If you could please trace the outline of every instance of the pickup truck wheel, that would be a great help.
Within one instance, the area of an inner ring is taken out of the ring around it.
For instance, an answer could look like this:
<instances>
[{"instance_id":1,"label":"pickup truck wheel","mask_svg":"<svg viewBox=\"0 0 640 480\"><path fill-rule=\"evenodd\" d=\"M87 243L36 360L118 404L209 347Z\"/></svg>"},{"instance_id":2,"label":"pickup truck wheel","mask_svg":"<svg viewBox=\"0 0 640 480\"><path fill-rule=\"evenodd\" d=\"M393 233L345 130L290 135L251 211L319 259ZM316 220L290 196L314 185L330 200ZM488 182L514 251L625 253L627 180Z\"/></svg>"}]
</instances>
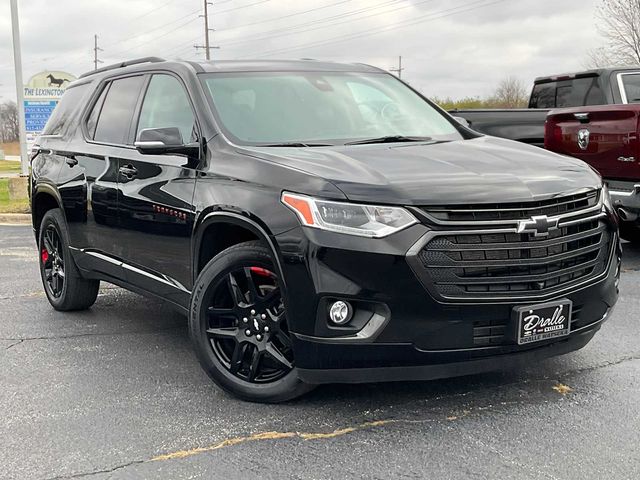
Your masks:
<instances>
[{"instance_id":1,"label":"pickup truck wheel","mask_svg":"<svg viewBox=\"0 0 640 480\"><path fill-rule=\"evenodd\" d=\"M98 294L100 282L96 280L83 279L71 257L65 220L60 209L52 209L45 214L40 225L38 247L39 245L39 262L41 276L46 295L50 303L56 310L63 311L83 310L89 308L95 301Z\"/></svg>"},{"instance_id":2,"label":"pickup truck wheel","mask_svg":"<svg viewBox=\"0 0 640 480\"><path fill-rule=\"evenodd\" d=\"M621 238L635 244L640 244L640 228L637 224L633 223L621 222L619 229L619 233Z\"/></svg>"},{"instance_id":3,"label":"pickup truck wheel","mask_svg":"<svg viewBox=\"0 0 640 480\"><path fill-rule=\"evenodd\" d=\"M285 305L279 280L275 272L269 249L258 242L246 242L227 249L212 259L204 268L197 279L192 297L190 315L190 334L201 365L214 382L226 391L244 400L271 403L286 401L308 392L314 387L304 383L298 378L290 335L288 330Z\"/></svg>"}]
</instances>

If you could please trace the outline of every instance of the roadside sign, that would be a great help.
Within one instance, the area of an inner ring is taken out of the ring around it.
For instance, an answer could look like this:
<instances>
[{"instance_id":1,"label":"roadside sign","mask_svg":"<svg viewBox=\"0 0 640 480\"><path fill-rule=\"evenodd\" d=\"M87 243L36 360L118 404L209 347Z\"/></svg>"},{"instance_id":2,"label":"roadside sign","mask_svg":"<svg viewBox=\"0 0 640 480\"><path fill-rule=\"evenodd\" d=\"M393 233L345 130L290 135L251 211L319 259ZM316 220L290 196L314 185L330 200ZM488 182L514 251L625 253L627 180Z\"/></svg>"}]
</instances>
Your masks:
<instances>
[{"instance_id":1,"label":"roadside sign","mask_svg":"<svg viewBox=\"0 0 640 480\"><path fill-rule=\"evenodd\" d=\"M60 71L44 71L32 76L24 87L24 100L25 128L27 136L27 150L30 151L35 139L43 130L56 105L64 93L67 87L76 77L68 73Z\"/></svg>"},{"instance_id":2,"label":"roadside sign","mask_svg":"<svg viewBox=\"0 0 640 480\"><path fill-rule=\"evenodd\" d=\"M24 100L25 120L26 132L41 132L58 102L57 100Z\"/></svg>"}]
</instances>

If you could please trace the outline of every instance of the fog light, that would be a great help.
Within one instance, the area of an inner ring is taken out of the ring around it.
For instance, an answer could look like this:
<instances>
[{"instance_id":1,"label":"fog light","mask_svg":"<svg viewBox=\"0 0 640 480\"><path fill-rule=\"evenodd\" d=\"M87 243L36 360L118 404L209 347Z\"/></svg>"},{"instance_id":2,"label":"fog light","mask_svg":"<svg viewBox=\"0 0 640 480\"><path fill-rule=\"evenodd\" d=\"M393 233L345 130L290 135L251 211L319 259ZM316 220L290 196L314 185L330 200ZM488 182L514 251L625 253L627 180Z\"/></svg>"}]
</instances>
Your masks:
<instances>
[{"instance_id":1,"label":"fog light","mask_svg":"<svg viewBox=\"0 0 640 480\"><path fill-rule=\"evenodd\" d=\"M348 302L342 301L335 301L331 306L329 311L329 315L330 319L334 324L339 325L343 325L349 322L351 319L353 311L351 306Z\"/></svg>"}]
</instances>

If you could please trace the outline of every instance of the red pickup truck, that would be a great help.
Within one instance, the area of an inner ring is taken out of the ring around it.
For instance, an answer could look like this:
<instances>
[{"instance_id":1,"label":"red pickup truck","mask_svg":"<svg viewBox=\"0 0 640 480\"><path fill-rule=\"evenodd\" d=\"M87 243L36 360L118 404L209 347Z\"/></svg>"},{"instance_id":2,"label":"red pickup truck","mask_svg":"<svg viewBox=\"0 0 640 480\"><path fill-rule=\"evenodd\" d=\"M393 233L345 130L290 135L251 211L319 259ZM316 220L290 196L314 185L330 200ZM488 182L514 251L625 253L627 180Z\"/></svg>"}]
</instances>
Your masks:
<instances>
[{"instance_id":1,"label":"red pickup truck","mask_svg":"<svg viewBox=\"0 0 640 480\"><path fill-rule=\"evenodd\" d=\"M634 242L640 242L640 228L638 220L640 213L640 104L621 104L570 108L553 110L548 114L545 125L544 146L548 150L582 159L599 172L606 181L614 204L621 220L620 231L621 237Z\"/></svg>"}]
</instances>

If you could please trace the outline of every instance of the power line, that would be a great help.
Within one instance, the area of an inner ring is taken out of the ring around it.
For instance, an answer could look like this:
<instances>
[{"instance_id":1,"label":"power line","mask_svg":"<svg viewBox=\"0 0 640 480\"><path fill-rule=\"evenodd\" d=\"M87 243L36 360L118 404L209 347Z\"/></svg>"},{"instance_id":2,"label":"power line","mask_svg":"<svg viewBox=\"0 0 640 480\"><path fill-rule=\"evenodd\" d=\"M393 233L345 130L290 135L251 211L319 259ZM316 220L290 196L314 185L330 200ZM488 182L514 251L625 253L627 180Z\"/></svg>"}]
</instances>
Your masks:
<instances>
[{"instance_id":1,"label":"power line","mask_svg":"<svg viewBox=\"0 0 640 480\"><path fill-rule=\"evenodd\" d=\"M187 14L172 21L137 34L135 36L114 42L105 46L105 48L111 46L129 41L130 40L144 36L150 33L176 23L186 18L198 13L202 10L199 8ZM142 43L137 46L124 50L118 53L123 53L134 49L139 46L144 45L164 36L168 33L170 33L196 20L199 17L196 17L191 20L173 29L158 37ZM271 0L260 0L260 1L245 5L242 5L218 12L216 13L223 13L246 8L266 2ZM226 0L223 2L218 3L225 3L230 0Z\"/></svg>"},{"instance_id":2,"label":"power line","mask_svg":"<svg viewBox=\"0 0 640 480\"><path fill-rule=\"evenodd\" d=\"M178 18L171 21L148 30L136 33L136 35L120 40L114 41L104 46L109 47L123 43L125 43L129 41L146 35L174 24L194 15L198 14L200 12L200 8L197 9ZM196 15L195 19L199 18Z\"/></svg>"},{"instance_id":3,"label":"power line","mask_svg":"<svg viewBox=\"0 0 640 480\"><path fill-rule=\"evenodd\" d=\"M412 19L399 22L371 31L371 29L353 34L348 34L328 39L323 41L311 42L290 48L281 48L263 52L256 56L261 57L309 48L311 47L322 46L341 42L352 39L378 35L395 29L422 23L458 14L499 3L507 0L496 0L492 2L480 5L476 5L486 0L480 0L464 5L464 7L472 7L470 8L463 8L461 6L417 17ZM239 58L255 57L256 54L239 56Z\"/></svg>"},{"instance_id":4,"label":"power line","mask_svg":"<svg viewBox=\"0 0 640 480\"><path fill-rule=\"evenodd\" d=\"M265 3L271 1L269 0L260 0L251 4L242 5L228 9L217 12L219 14L225 13L237 10L246 8Z\"/></svg>"},{"instance_id":5,"label":"power line","mask_svg":"<svg viewBox=\"0 0 640 480\"><path fill-rule=\"evenodd\" d=\"M170 0L161 5L153 8L146 12L140 15L130 18L126 23L127 25L147 16L167 6L172 3L175 3L176 0Z\"/></svg>"},{"instance_id":6,"label":"power line","mask_svg":"<svg viewBox=\"0 0 640 480\"><path fill-rule=\"evenodd\" d=\"M176 19L172 21L142 32L139 32L134 36L102 45L105 48L124 43L147 34L166 27L184 19L199 12L200 8L196 10ZM84 52L70 58L65 56L68 60L72 60L79 59L76 61L68 61L63 65L65 68L69 66L75 66L80 64L80 59L86 55ZM134 49L141 45L144 45L156 39L152 39L137 46L123 50L109 56L116 56ZM55 60L60 58L63 56L61 55L49 58L49 60ZM33 61L28 63L31 64L39 63L39 61ZM181 28L189 23L188 21L187 23L181 25L177 28ZM194 21L198 19L197 15L193 20ZM156 10L163 7L161 6L154 9ZM175 31L177 29L173 29L171 32Z\"/></svg>"},{"instance_id":7,"label":"power line","mask_svg":"<svg viewBox=\"0 0 640 480\"><path fill-rule=\"evenodd\" d=\"M343 4L352 2L354 0L342 0L331 4L318 7L300 12L290 14L272 18L235 26L219 30L218 29L218 33L225 32L238 29L256 25L280 20L291 17L305 14L324 9Z\"/></svg>"},{"instance_id":8,"label":"power line","mask_svg":"<svg viewBox=\"0 0 640 480\"><path fill-rule=\"evenodd\" d=\"M262 37L257 36L231 42L224 43L224 47L257 41L268 40L282 36L295 35L299 33L291 30L322 24L334 20L342 20L331 24L328 26L334 26L352 22L354 19L344 20L347 17L357 16L370 10L392 6L398 3L398 0L387 0L387 1L371 6L332 16L288 27L283 33L281 29L273 30L269 32L262 32L265 33L277 32L275 34ZM406 4L384 11L362 16L355 20L359 20L393 12L409 7L431 2L435 0L423 0L416 3L407 2ZM305 28L303 33L327 27L324 25L311 28Z\"/></svg>"},{"instance_id":9,"label":"power line","mask_svg":"<svg viewBox=\"0 0 640 480\"><path fill-rule=\"evenodd\" d=\"M109 55L112 56L118 56L136 49L142 46L150 43L155 42L159 39L165 37L170 34L198 20L198 17L195 17L177 26L161 35L152 38L146 41L121 51Z\"/></svg>"}]
</instances>

